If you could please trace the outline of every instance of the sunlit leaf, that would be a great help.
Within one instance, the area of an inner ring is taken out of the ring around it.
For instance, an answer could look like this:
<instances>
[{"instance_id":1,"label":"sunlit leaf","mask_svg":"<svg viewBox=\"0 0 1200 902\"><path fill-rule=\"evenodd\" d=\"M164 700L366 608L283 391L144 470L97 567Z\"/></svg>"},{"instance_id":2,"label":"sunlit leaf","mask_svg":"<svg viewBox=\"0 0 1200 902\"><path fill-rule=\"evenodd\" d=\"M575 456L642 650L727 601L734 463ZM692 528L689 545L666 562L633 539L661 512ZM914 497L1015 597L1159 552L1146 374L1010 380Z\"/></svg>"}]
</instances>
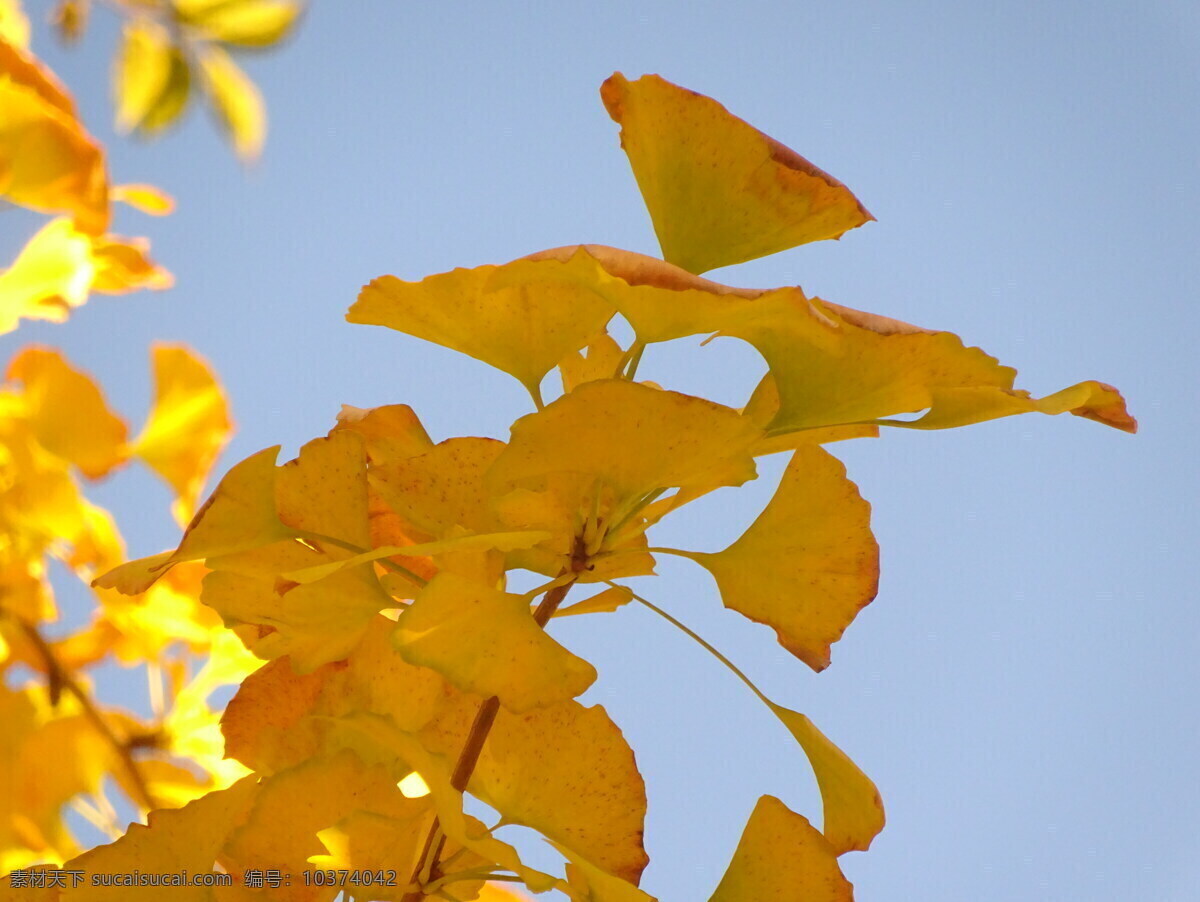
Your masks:
<instances>
[{"instance_id":1,"label":"sunlit leaf","mask_svg":"<svg viewBox=\"0 0 1200 902\"><path fill-rule=\"evenodd\" d=\"M88 135L74 115L69 101L57 86L57 80L42 74L38 66L7 44L0 42L0 129L0 194L17 204L44 212L70 214L81 231L98 235L106 229L109 218L107 176L101 147Z\"/></svg>"},{"instance_id":2,"label":"sunlit leaf","mask_svg":"<svg viewBox=\"0 0 1200 902\"><path fill-rule=\"evenodd\" d=\"M59 218L48 223L27 243L11 267L0 273L0 334L14 330L21 318L38 319L63 322L72 308L80 306L87 300L95 273L95 265L91 252L91 238L75 229L69 219Z\"/></svg>"},{"instance_id":3,"label":"sunlit leaf","mask_svg":"<svg viewBox=\"0 0 1200 902\"><path fill-rule=\"evenodd\" d=\"M225 397L209 366L184 346L159 344L153 348L154 398L152 409L134 446L135 453L173 488L178 498L174 509L177 519L185 523L191 519L200 491L217 456L228 440L232 426Z\"/></svg>"},{"instance_id":4,"label":"sunlit leaf","mask_svg":"<svg viewBox=\"0 0 1200 902\"><path fill-rule=\"evenodd\" d=\"M869 529L869 506L846 477L843 465L816 445L796 449L777 491L765 510L737 541L719 553L681 552L714 573L725 606L774 628L781 644L815 670L823 670L830 663L830 645L837 640L861 608L874 598L878 583L878 547Z\"/></svg>"},{"instance_id":5,"label":"sunlit leaf","mask_svg":"<svg viewBox=\"0 0 1200 902\"><path fill-rule=\"evenodd\" d=\"M759 257L812 241L837 237L873 218L844 185L777 141L761 133L706 96L682 88L652 74L631 82L618 72L605 82L600 93L611 117L621 125L621 139L655 227L665 258L689 271L701 272Z\"/></svg>"},{"instance_id":6,"label":"sunlit leaf","mask_svg":"<svg viewBox=\"0 0 1200 902\"><path fill-rule=\"evenodd\" d=\"M27 47L29 42L30 28L28 18L24 13L18 0L0 0L0 38L17 47L23 48Z\"/></svg>"},{"instance_id":7,"label":"sunlit leaf","mask_svg":"<svg viewBox=\"0 0 1200 902\"><path fill-rule=\"evenodd\" d=\"M211 793L177 810L161 810L150 813L147 825L133 823L126 834L114 843L101 846L74 859L65 866L88 874L177 873L182 870L193 875L214 873L222 847L231 831L244 820L261 790L253 777L248 777L229 788ZM69 898L100 902L116 902L129 899L132 890L126 886L93 886L89 882L66 894ZM210 886L184 886L170 888L170 897L184 902L211 902L215 893Z\"/></svg>"},{"instance_id":8,"label":"sunlit leaf","mask_svg":"<svg viewBox=\"0 0 1200 902\"><path fill-rule=\"evenodd\" d=\"M219 121L231 138L237 153L243 160L252 161L260 155L266 137L266 115L264 103L257 87L227 53L214 45L207 45L199 55L205 90L210 98Z\"/></svg>"},{"instance_id":9,"label":"sunlit leaf","mask_svg":"<svg viewBox=\"0 0 1200 902\"><path fill-rule=\"evenodd\" d=\"M408 662L435 669L459 688L485 696L497 695L504 707L518 713L545 706L580 695L596 678L595 668L554 641L533 619L527 598L478 585L454 574L440 573L401 614L395 633L396 648Z\"/></svg>"},{"instance_id":10,"label":"sunlit leaf","mask_svg":"<svg viewBox=\"0 0 1200 902\"><path fill-rule=\"evenodd\" d=\"M101 477L126 459L127 428L124 422L109 409L99 388L93 380L69 365L60 353L46 348L29 348L19 353L9 364L7 378L23 383L29 418L39 442L51 452L73 463L88 477Z\"/></svg>"},{"instance_id":11,"label":"sunlit leaf","mask_svg":"<svg viewBox=\"0 0 1200 902\"><path fill-rule=\"evenodd\" d=\"M555 612L554 617L561 617L594 613L606 613L615 611L632 601L632 592L623 586L615 586L604 590L591 597L564 607Z\"/></svg>"},{"instance_id":12,"label":"sunlit leaf","mask_svg":"<svg viewBox=\"0 0 1200 902\"><path fill-rule=\"evenodd\" d=\"M517 260L501 266L489 265L434 275L417 282L406 282L394 276L383 276L366 285L346 316L349 322L385 326L456 350L489 364L519 379L535 399L540 397L539 386L545 374L571 352L579 349L607 323L613 308L588 285L596 264L585 254L562 262Z\"/></svg>"},{"instance_id":13,"label":"sunlit leaf","mask_svg":"<svg viewBox=\"0 0 1200 902\"><path fill-rule=\"evenodd\" d=\"M414 412L408 405L396 404L367 409L343 405L338 417L335 429L352 431L362 435L365 440L368 459L372 465L386 464L424 453L433 447L433 443Z\"/></svg>"},{"instance_id":14,"label":"sunlit leaf","mask_svg":"<svg viewBox=\"0 0 1200 902\"><path fill-rule=\"evenodd\" d=\"M93 581L96 586L116 589L122 593L133 594L146 590L174 563L220 556L260 547L293 536L295 532L281 522L276 511L276 458L280 447L274 446L253 455L231 468L193 518L176 550L129 562Z\"/></svg>"},{"instance_id":15,"label":"sunlit leaf","mask_svg":"<svg viewBox=\"0 0 1200 902\"><path fill-rule=\"evenodd\" d=\"M709 902L766 902L770 900L803 900L807 902L852 902L852 887L840 870L834 850L826 840L803 816L790 811L779 799L766 795L761 797L749 819L732 860Z\"/></svg>"},{"instance_id":16,"label":"sunlit leaf","mask_svg":"<svg viewBox=\"0 0 1200 902\"><path fill-rule=\"evenodd\" d=\"M174 209L174 201L172 197L157 187L147 184L126 184L113 186L110 190L110 199L127 204L144 213L157 216L170 214Z\"/></svg>"}]
</instances>

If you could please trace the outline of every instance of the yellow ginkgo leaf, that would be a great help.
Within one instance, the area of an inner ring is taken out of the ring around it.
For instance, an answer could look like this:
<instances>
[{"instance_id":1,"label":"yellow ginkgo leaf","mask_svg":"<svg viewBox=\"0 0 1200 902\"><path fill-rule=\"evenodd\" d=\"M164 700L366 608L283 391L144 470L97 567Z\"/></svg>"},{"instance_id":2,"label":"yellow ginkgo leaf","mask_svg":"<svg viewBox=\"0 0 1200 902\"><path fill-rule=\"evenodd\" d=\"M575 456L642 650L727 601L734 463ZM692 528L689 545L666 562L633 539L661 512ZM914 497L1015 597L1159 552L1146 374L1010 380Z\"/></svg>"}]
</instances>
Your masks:
<instances>
[{"instance_id":1,"label":"yellow ginkgo leaf","mask_svg":"<svg viewBox=\"0 0 1200 902\"><path fill-rule=\"evenodd\" d=\"M192 74L188 59L180 45L171 45L169 57L169 70L165 85L152 104L146 111L138 125L138 130L145 135L155 134L162 131L177 121L186 109L191 98L192 86Z\"/></svg>"},{"instance_id":2,"label":"yellow ginkgo leaf","mask_svg":"<svg viewBox=\"0 0 1200 902\"><path fill-rule=\"evenodd\" d=\"M383 276L366 285L347 314L348 322L385 326L467 354L516 377L535 399L540 399L540 380L569 353L580 348L611 319L613 308L590 287L598 266L585 253L564 261L517 260L501 266L488 265L434 275L417 282L407 282L393 276Z\"/></svg>"},{"instance_id":3,"label":"yellow ginkgo leaf","mask_svg":"<svg viewBox=\"0 0 1200 902\"><path fill-rule=\"evenodd\" d=\"M768 701L771 709L802 747L812 766L823 801L824 813L822 833L837 856L852 850L867 851L872 840L883 828L885 819L882 801L875 785L849 757L833 743L804 715Z\"/></svg>"},{"instance_id":4,"label":"yellow ginkgo leaf","mask_svg":"<svg viewBox=\"0 0 1200 902\"><path fill-rule=\"evenodd\" d=\"M433 811L431 800L405 798L396 786L397 778L385 764L368 764L348 749L331 756L312 759L265 779L244 822L230 834L221 851L221 861L240 885L245 870L277 870L295 875L310 867L309 857L328 853L318 837L318 833L339 823L357 811L368 812L397 821L413 823L411 829L396 833L412 845L393 849L397 862L409 863L419 849ZM333 898L335 891L306 886L294 879L286 893L275 897L304 901Z\"/></svg>"},{"instance_id":5,"label":"yellow ginkgo leaf","mask_svg":"<svg viewBox=\"0 0 1200 902\"><path fill-rule=\"evenodd\" d=\"M146 239L136 238L129 239L105 234L92 240L92 253L95 269L92 288L96 291L108 294L122 294L141 289L161 290L172 287L174 281L171 273L148 258L149 243Z\"/></svg>"},{"instance_id":6,"label":"yellow ginkgo leaf","mask_svg":"<svg viewBox=\"0 0 1200 902\"><path fill-rule=\"evenodd\" d=\"M572 699L520 715L499 711L467 789L497 810L505 820L533 828L551 841L585 858L607 872L636 885L648 861L642 838L646 808L645 787L631 749L602 706L585 707ZM419 739L435 753L454 755L463 744L482 700L474 695L457 698L420 732Z\"/></svg>"},{"instance_id":7,"label":"yellow ginkgo leaf","mask_svg":"<svg viewBox=\"0 0 1200 902\"><path fill-rule=\"evenodd\" d=\"M380 585L369 564L343 568L322 579L299 585L279 578L281 574L328 562L332 554L345 554L337 548L328 553L311 547L309 542L285 541L207 560L208 566L214 570L204 578L201 600L217 611L228 626L250 624L260 628L258 638L250 643L251 650L260 657L269 659L289 655L296 672L307 673L329 662L344 659L358 643L378 612L396 604Z\"/></svg>"},{"instance_id":8,"label":"yellow ginkgo leaf","mask_svg":"<svg viewBox=\"0 0 1200 902\"><path fill-rule=\"evenodd\" d=\"M1040 399L1032 398L1028 392L991 386L956 388L935 388L930 391L930 411L914 421L880 419L879 424L905 428L924 429L950 428L1028 412L1039 412L1052 415L1067 412L1131 433L1137 432L1137 421L1128 413L1122 394L1112 386L1094 381L1082 382Z\"/></svg>"},{"instance_id":9,"label":"yellow ginkgo leaf","mask_svg":"<svg viewBox=\"0 0 1200 902\"><path fill-rule=\"evenodd\" d=\"M587 353L573 351L557 364L561 372L564 392L570 392L581 383L603 379L612 378L617 375L617 370L623 359L624 351L606 330L591 338L583 350Z\"/></svg>"},{"instance_id":10,"label":"yellow ginkgo leaf","mask_svg":"<svg viewBox=\"0 0 1200 902\"><path fill-rule=\"evenodd\" d=\"M6 77L15 85L30 89L42 100L72 118L77 118L75 103L66 87L51 70L30 53L27 46L19 41L13 41L0 32L0 77ZM0 10L4 5L5 0L0 0Z\"/></svg>"},{"instance_id":11,"label":"yellow ginkgo leaf","mask_svg":"<svg viewBox=\"0 0 1200 902\"><path fill-rule=\"evenodd\" d=\"M450 573L441 573L429 583L399 617L394 638L397 650L410 663L430 667L463 690L486 696L497 696L505 708L518 713L569 699L582 693L596 678L596 670L552 639L534 620L527 597L506 593Z\"/></svg>"},{"instance_id":12,"label":"yellow ginkgo leaf","mask_svg":"<svg viewBox=\"0 0 1200 902\"><path fill-rule=\"evenodd\" d=\"M826 840L803 816L791 811L776 797L763 795L751 815L732 859L710 902L761 902L796 899L808 902L853 902L852 887L840 870L834 850Z\"/></svg>"},{"instance_id":13,"label":"yellow ginkgo leaf","mask_svg":"<svg viewBox=\"0 0 1200 902\"><path fill-rule=\"evenodd\" d=\"M756 469L748 449L762 434L760 429L731 409L700 398L620 380L603 380L586 383L537 412L514 422L510 442L487 476L497 496L519 487L522 482L557 473L577 473L587 482L598 482L611 489L618 504L660 489L698 485L739 485L755 477Z\"/></svg>"},{"instance_id":14,"label":"yellow ginkgo leaf","mask_svg":"<svg viewBox=\"0 0 1200 902\"><path fill-rule=\"evenodd\" d=\"M158 810L150 813L147 825L132 823L127 833L115 842L98 847L73 859L64 866L89 874L178 873L182 871L195 876L211 874L217 870L222 847L232 832L245 820L261 790L255 777L249 775L229 788L212 792L176 810ZM73 892L68 890L63 895L93 902L116 902L130 897L130 888L122 885L96 886L85 884ZM212 902L212 887L198 884L170 887L169 897L186 902Z\"/></svg>"},{"instance_id":15,"label":"yellow ginkgo leaf","mask_svg":"<svg viewBox=\"0 0 1200 902\"><path fill-rule=\"evenodd\" d=\"M14 203L44 212L71 214L77 228L89 234L102 234L109 221L107 175L101 147L88 135L73 114L63 109L58 98L47 93L44 82L25 84L15 79L25 73L0 70L0 194ZM9 48L10 53L0 53L0 64L20 58Z\"/></svg>"},{"instance_id":16,"label":"yellow ginkgo leaf","mask_svg":"<svg viewBox=\"0 0 1200 902\"><path fill-rule=\"evenodd\" d=\"M126 21L123 27L121 43L113 70L113 86L115 101L116 126L119 131L128 132L138 128L168 89L171 77L173 48L171 36L165 27L151 18L137 17Z\"/></svg>"},{"instance_id":17,"label":"yellow ginkgo leaf","mask_svg":"<svg viewBox=\"0 0 1200 902\"><path fill-rule=\"evenodd\" d=\"M486 532L499 525L491 509L484 476L505 447L503 442L483 437L464 437L445 440L424 453L372 467L369 479L371 486L403 520L430 538L440 538L457 526L472 532Z\"/></svg>"},{"instance_id":18,"label":"yellow ginkgo leaf","mask_svg":"<svg viewBox=\"0 0 1200 902\"><path fill-rule=\"evenodd\" d=\"M740 538L719 553L679 552L706 567L715 577L725 606L775 629L781 644L815 670L823 670L830 663L830 645L837 641L861 608L875 598L878 582L878 547L869 528L870 508L847 478L842 464L818 446L809 444L796 449L772 501Z\"/></svg>"},{"instance_id":19,"label":"yellow ginkgo leaf","mask_svg":"<svg viewBox=\"0 0 1200 902\"><path fill-rule=\"evenodd\" d=\"M615 611L632 601L633 597L632 592L624 586L615 586L604 590L591 597L559 609L555 612L554 617L561 617L594 613L606 613Z\"/></svg>"},{"instance_id":20,"label":"yellow ginkgo leaf","mask_svg":"<svg viewBox=\"0 0 1200 902\"><path fill-rule=\"evenodd\" d=\"M665 259L695 273L757 258L808 242L837 237L874 218L841 183L777 141L761 133L710 98L675 85L653 74L631 82L618 72L605 82L600 93L610 116L621 125L621 139L655 227Z\"/></svg>"},{"instance_id":21,"label":"yellow ginkgo leaf","mask_svg":"<svg viewBox=\"0 0 1200 902\"><path fill-rule=\"evenodd\" d=\"M12 45L22 48L27 47L29 41L30 29L28 18L24 13L18 0L0 0L0 38Z\"/></svg>"},{"instance_id":22,"label":"yellow ginkgo leaf","mask_svg":"<svg viewBox=\"0 0 1200 902\"><path fill-rule=\"evenodd\" d=\"M228 755L260 772L270 773L298 763L322 751L334 751L338 747L329 730L329 718L344 716L360 710L388 718L400 731L415 732L426 726L445 706L453 691L436 671L408 663L393 649L391 637L396 623L378 614L369 621L358 643L345 659L325 664L305 674L297 673L289 656L269 662L245 680L221 717Z\"/></svg>"},{"instance_id":23,"label":"yellow ginkgo leaf","mask_svg":"<svg viewBox=\"0 0 1200 902\"><path fill-rule=\"evenodd\" d=\"M803 444L824 444L856 438L879 437L879 426L872 424L849 424L843 425L803 429L765 437L756 444L754 451L755 456L795 450ZM779 395L774 376L768 372L760 381L742 411L743 415L765 429L779 412Z\"/></svg>"},{"instance_id":24,"label":"yellow ginkgo leaf","mask_svg":"<svg viewBox=\"0 0 1200 902\"><path fill-rule=\"evenodd\" d=\"M303 8L302 4L288 0L229 0L229 2L215 3L210 0L175 0L174 6L183 21L203 32L205 37L230 44L252 47L264 47L276 43L287 35L295 24Z\"/></svg>"},{"instance_id":25,"label":"yellow ginkgo leaf","mask_svg":"<svg viewBox=\"0 0 1200 902\"><path fill-rule=\"evenodd\" d=\"M367 409L344 405L337 418L335 429L356 432L365 438L367 458L374 467L425 453L433 447L433 443L413 410L408 405L396 404Z\"/></svg>"},{"instance_id":26,"label":"yellow ginkgo leaf","mask_svg":"<svg viewBox=\"0 0 1200 902\"><path fill-rule=\"evenodd\" d=\"M516 874L536 894L554 888L566 889L565 882L524 865L516 849L496 837L483 825L463 813L463 794L451 784L451 763L447 756L430 752L416 736L397 729L388 719L361 712L341 719L348 728L358 731L381 746L390 748L414 771L418 773L430 788L430 795L422 798L432 800L436 808L440 828L447 837L490 862Z\"/></svg>"},{"instance_id":27,"label":"yellow ginkgo leaf","mask_svg":"<svg viewBox=\"0 0 1200 902\"><path fill-rule=\"evenodd\" d=\"M204 87L211 100L219 121L231 138L238 156L245 161L252 161L260 155L266 134L266 115L265 106L258 88L226 52L214 45L206 45L198 56L204 79Z\"/></svg>"},{"instance_id":28,"label":"yellow ginkgo leaf","mask_svg":"<svg viewBox=\"0 0 1200 902\"><path fill-rule=\"evenodd\" d=\"M8 366L7 378L22 382L29 420L38 440L47 450L77 466L87 476L94 479L104 475L127 458L127 428L124 422L109 409L98 386L87 376L70 366L59 352L43 348L28 348L17 355Z\"/></svg>"},{"instance_id":29,"label":"yellow ginkgo leaf","mask_svg":"<svg viewBox=\"0 0 1200 902\"><path fill-rule=\"evenodd\" d=\"M191 519L201 489L217 456L228 440L232 428L225 396L207 364L183 345L158 345L153 348L154 398L152 409L134 446L134 452L174 489L178 498L173 509L177 519L184 523Z\"/></svg>"},{"instance_id":30,"label":"yellow ginkgo leaf","mask_svg":"<svg viewBox=\"0 0 1200 902\"><path fill-rule=\"evenodd\" d=\"M619 877L614 876L564 845L553 844L564 857L568 859L566 870L569 886L569 897L577 902L656 902L656 900L633 884Z\"/></svg>"},{"instance_id":31,"label":"yellow ginkgo leaf","mask_svg":"<svg viewBox=\"0 0 1200 902\"><path fill-rule=\"evenodd\" d=\"M125 203L144 213L157 216L167 215L174 211L174 199L164 191L152 185L146 184L126 184L114 186L110 189L110 200Z\"/></svg>"},{"instance_id":32,"label":"yellow ginkgo leaf","mask_svg":"<svg viewBox=\"0 0 1200 902\"><path fill-rule=\"evenodd\" d=\"M303 446L297 458L280 468L276 493L279 520L296 529L327 536L364 550L370 543L365 442L360 434L336 429L325 437L312 440ZM357 552L348 550L337 557L345 557Z\"/></svg>"},{"instance_id":33,"label":"yellow ginkgo leaf","mask_svg":"<svg viewBox=\"0 0 1200 902\"><path fill-rule=\"evenodd\" d=\"M125 594L136 594L146 590L175 563L220 556L260 547L293 536L295 532L281 522L276 511L276 459L280 446L274 446L254 454L231 468L193 518L176 550L128 562L95 580L92 585L103 588L112 588Z\"/></svg>"},{"instance_id":34,"label":"yellow ginkgo leaf","mask_svg":"<svg viewBox=\"0 0 1200 902\"><path fill-rule=\"evenodd\" d=\"M95 263L91 253L91 237L76 230L68 218L58 218L50 222L37 232L24 247L11 267L0 273L0 334L13 331L21 318L64 321L72 308L80 306L87 300L95 273Z\"/></svg>"}]
</instances>

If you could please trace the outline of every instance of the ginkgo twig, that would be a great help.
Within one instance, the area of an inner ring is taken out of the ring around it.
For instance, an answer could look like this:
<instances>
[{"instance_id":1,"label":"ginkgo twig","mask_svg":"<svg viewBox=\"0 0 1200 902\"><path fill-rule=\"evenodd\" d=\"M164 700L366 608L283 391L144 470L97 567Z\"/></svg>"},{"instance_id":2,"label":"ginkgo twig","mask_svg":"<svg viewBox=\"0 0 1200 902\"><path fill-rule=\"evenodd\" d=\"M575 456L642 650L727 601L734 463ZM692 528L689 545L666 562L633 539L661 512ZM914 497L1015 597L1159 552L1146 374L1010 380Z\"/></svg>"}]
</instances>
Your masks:
<instances>
[{"instance_id":1,"label":"ginkgo twig","mask_svg":"<svg viewBox=\"0 0 1200 902\"><path fill-rule=\"evenodd\" d=\"M54 650L41 634L37 626L17 617L17 622L24 633L43 658L50 680L75 697L79 703L85 716L97 731L112 748L129 778L135 801L149 812L158 807L132 754L128 745L117 736L95 705L87 691L83 689L65 664L59 659Z\"/></svg>"},{"instance_id":2,"label":"ginkgo twig","mask_svg":"<svg viewBox=\"0 0 1200 902\"><path fill-rule=\"evenodd\" d=\"M499 698L493 695L481 704L452 772L450 782L456 792L465 792L470 779L499 710ZM435 816L409 884L423 885L423 877L438 878L437 869L446 838L441 829L440 820ZM544 628L560 605L574 583L574 579L547 591L532 616L538 626ZM579 539L577 541L571 569L561 574L574 576L583 565ZM418 902L424 893L420 891L409 891L402 897L401 902Z\"/></svg>"}]
</instances>

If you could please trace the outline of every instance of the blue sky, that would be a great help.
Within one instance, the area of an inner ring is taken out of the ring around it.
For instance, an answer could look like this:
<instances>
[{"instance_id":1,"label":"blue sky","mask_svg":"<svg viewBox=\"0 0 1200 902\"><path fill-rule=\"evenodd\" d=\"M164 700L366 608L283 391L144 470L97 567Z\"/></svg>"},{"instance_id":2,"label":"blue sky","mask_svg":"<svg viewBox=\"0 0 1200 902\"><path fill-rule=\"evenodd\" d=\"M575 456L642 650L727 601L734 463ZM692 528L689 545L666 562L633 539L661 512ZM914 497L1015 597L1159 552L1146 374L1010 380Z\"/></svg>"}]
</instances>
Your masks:
<instances>
[{"instance_id":1,"label":"blue sky","mask_svg":"<svg viewBox=\"0 0 1200 902\"><path fill-rule=\"evenodd\" d=\"M806 712L871 774L882 791L890 823L871 850L841 859L862 900L1192 900L1200 883L1194 851L1200 741L1195 697L1200 621L1189 563L1196 556L1197 207L1200 202L1200 8L1188 3L488 3L360 3L317 2L288 47L247 61L268 100L272 128L262 162L244 172L196 110L181 129L151 146L111 136L107 76L116 30L102 9L82 48L63 53L41 32L36 46L76 91L87 123L108 143L117 180L155 182L177 196L178 213L161 221L123 213L120 231L149 235L179 284L171 293L95 299L64 325L34 324L0 340L3 358L30 340L59 346L102 381L115 405L138 422L149 400L147 345L157 339L188 342L214 363L231 395L239 430L220 467L277 442L288 452L329 428L340 404L411 403L434 435L504 435L529 403L516 381L435 346L341 318L362 284L386 272L408 279L586 240L656 254L654 235L597 89L610 72L655 73L709 95L846 182L879 220L845 236L711 274L721 282L758 287L793 284L838 303L957 333L1020 370L1018 384L1040 395L1090 377L1121 387L1142 427L1136 438L1072 417L1025 416L945 433L888 432L880 439L832 446L871 503L883 555L882 590L834 649L834 666L817 676L776 645L770 632L723 610L709 577L687 561L664 560L646 593L721 647L780 702ZM820 806L802 755L767 712L716 662L645 611L629 609L584 625L565 622L557 634L602 672L588 699L603 703L629 736L650 788L646 890L668 902L708 898L758 795L769 792L816 819ZM672 387L740 405L762 364L734 342L683 342L648 353L640 374ZM699 502L656 542L713 551L735 536L768 498L784 461L769 459L758 483ZM175 543L163 487L133 471L102 485L97 497L116 509L135 555ZM9 256L26 236L12 222L1 235Z\"/></svg>"}]
</instances>

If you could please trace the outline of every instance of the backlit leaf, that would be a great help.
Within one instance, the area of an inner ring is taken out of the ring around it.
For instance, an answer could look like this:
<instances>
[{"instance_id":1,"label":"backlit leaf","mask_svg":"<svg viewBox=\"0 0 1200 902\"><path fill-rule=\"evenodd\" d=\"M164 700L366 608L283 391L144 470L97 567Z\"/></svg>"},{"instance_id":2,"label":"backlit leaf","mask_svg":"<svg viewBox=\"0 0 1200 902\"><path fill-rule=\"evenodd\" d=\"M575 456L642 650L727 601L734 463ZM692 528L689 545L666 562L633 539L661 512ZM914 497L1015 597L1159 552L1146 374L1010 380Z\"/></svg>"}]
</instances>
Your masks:
<instances>
[{"instance_id":1,"label":"backlit leaf","mask_svg":"<svg viewBox=\"0 0 1200 902\"><path fill-rule=\"evenodd\" d=\"M214 45L206 45L198 57L204 78L204 87L211 100L219 121L231 138L238 156L247 161L254 160L260 155L266 134L266 115L264 103L257 87L227 53Z\"/></svg>"},{"instance_id":2,"label":"backlit leaf","mask_svg":"<svg viewBox=\"0 0 1200 902\"><path fill-rule=\"evenodd\" d=\"M276 512L276 458L280 447L276 446L259 452L232 467L193 518L176 550L128 562L95 580L94 585L130 594L145 591L174 563L220 556L255 548L293 536L295 532L281 522Z\"/></svg>"},{"instance_id":3,"label":"backlit leaf","mask_svg":"<svg viewBox=\"0 0 1200 902\"><path fill-rule=\"evenodd\" d=\"M174 209L174 201L172 197L157 187L147 184L126 184L114 186L110 189L110 200L127 204L144 213L157 216L170 214Z\"/></svg>"},{"instance_id":4,"label":"backlit leaf","mask_svg":"<svg viewBox=\"0 0 1200 902\"><path fill-rule=\"evenodd\" d=\"M822 670L830 663L830 645L837 640L861 608L874 598L878 583L878 547L869 529L869 505L861 499L853 483L846 479L843 465L816 445L798 447L770 504L740 538L720 553L682 552L713 573L726 606L775 629L780 643L815 670Z\"/></svg>"},{"instance_id":5,"label":"backlit leaf","mask_svg":"<svg viewBox=\"0 0 1200 902\"><path fill-rule=\"evenodd\" d=\"M247 777L230 788L210 793L178 810L161 810L150 813L147 825L131 824L127 833L115 842L99 847L72 860L65 867L81 870L90 881L64 893L72 900L79 899L88 902L118 902L136 894L127 886L92 886L89 877L94 874L177 873L182 870L194 875L213 873L222 848L228 836L247 815L260 789L254 777ZM218 897L213 887L197 886L169 887L164 895L182 902L210 902Z\"/></svg>"},{"instance_id":6,"label":"backlit leaf","mask_svg":"<svg viewBox=\"0 0 1200 902\"><path fill-rule=\"evenodd\" d=\"M618 72L605 82L600 93L610 116L621 125L621 139L655 227L666 260L697 273L771 254L803 243L835 237L873 218L844 185L777 141L761 133L706 96L681 88L653 74L631 82Z\"/></svg>"},{"instance_id":7,"label":"backlit leaf","mask_svg":"<svg viewBox=\"0 0 1200 902\"><path fill-rule=\"evenodd\" d=\"M709 902L770 902L788 900L803 900L807 902L852 902L852 887L840 870L835 852L826 840L803 816L790 811L779 799L766 795L761 797L749 819L732 860Z\"/></svg>"},{"instance_id":8,"label":"backlit leaf","mask_svg":"<svg viewBox=\"0 0 1200 902\"><path fill-rule=\"evenodd\" d=\"M107 176L101 147L88 135L74 115L68 99L55 88L57 81L41 75L38 66L7 44L0 41L0 194L17 204L48 213L70 213L77 228L89 234L101 234L109 222Z\"/></svg>"},{"instance_id":9,"label":"backlit leaf","mask_svg":"<svg viewBox=\"0 0 1200 902\"><path fill-rule=\"evenodd\" d=\"M6 377L23 383L29 418L38 440L46 449L77 466L86 475L92 478L103 476L126 458L127 427L123 421L109 409L99 388L92 379L70 366L59 352L43 348L29 348L18 354L9 365Z\"/></svg>"},{"instance_id":10,"label":"backlit leaf","mask_svg":"<svg viewBox=\"0 0 1200 902\"><path fill-rule=\"evenodd\" d=\"M559 702L581 694L597 677L593 667L558 644L534 620L526 597L492 589L447 572L436 576L401 615L395 633L396 648L408 662L433 668L461 689L486 696L496 695L507 709L519 713Z\"/></svg>"},{"instance_id":11,"label":"backlit leaf","mask_svg":"<svg viewBox=\"0 0 1200 902\"><path fill-rule=\"evenodd\" d=\"M424 453L433 447L433 443L410 406L398 404L365 409L344 405L338 415L335 429L352 431L362 435L365 440L367 456L372 465L386 464Z\"/></svg>"},{"instance_id":12,"label":"backlit leaf","mask_svg":"<svg viewBox=\"0 0 1200 902\"><path fill-rule=\"evenodd\" d=\"M58 218L44 225L25 246L11 267L0 273L0 335L16 328L20 318L39 319L62 323L67 317L70 310L83 304L88 298L95 272L95 265L91 253L91 237L76 230L68 218Z\"/></svg>"},{"instance_id":13,"label":"backlit leaf","mask_svg":"<svg viewBox=\"0 0 1200 902\"><path fill-rule=\"evenodd\" d=\"M191 519L201 489L216 458L228 440L232 426L224 393L207 364L184 346L159 344L153 348L154 398L152 409L134 446L135 453L173 488L177 496L174 511L178 520L185 522Z\"/></svg>"}]
</instances>

